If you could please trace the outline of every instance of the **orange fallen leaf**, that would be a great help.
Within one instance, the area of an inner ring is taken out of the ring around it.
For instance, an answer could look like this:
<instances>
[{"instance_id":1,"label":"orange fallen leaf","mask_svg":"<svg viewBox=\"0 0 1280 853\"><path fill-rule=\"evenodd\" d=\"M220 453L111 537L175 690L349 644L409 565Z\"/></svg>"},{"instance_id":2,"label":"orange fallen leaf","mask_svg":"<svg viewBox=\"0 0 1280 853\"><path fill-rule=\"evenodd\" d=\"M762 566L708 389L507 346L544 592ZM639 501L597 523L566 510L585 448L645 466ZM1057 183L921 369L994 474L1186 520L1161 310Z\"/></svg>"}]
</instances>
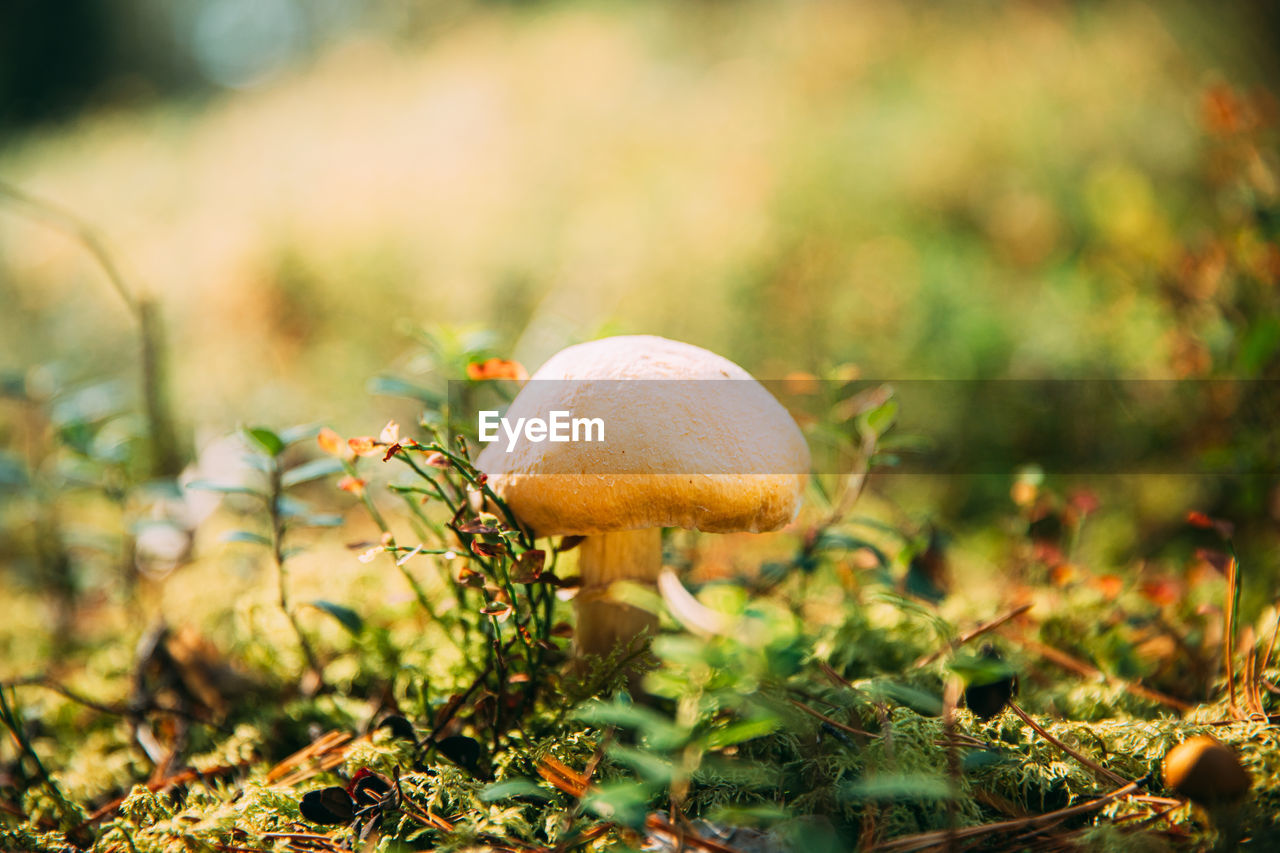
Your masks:
<instances>
[{"instance_id":1,"label":"orange fallen leaf","mask_svg":"<svg viewBox=\"0 0 1280 853\"><path fill-rule=\"evenodd\" d=\"M474 362L467 365L467 378L474 381L489 380L505 380L524 381L529 378L527 371L519 362L496 358L491 358L481 362Z\"/></svg>"}]
</instances>

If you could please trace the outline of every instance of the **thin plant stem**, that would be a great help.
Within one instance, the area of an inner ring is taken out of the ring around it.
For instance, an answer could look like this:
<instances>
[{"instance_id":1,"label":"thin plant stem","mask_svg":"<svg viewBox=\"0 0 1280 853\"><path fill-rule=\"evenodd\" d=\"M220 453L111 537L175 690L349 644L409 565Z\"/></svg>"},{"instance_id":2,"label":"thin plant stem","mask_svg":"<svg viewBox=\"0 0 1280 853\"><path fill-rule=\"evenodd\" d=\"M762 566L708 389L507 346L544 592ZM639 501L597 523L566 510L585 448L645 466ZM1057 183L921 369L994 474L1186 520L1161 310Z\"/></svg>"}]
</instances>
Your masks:
<instances>
[{"instance_id":1,"label":"thin plant stem","mask_svg":"<svg viewBox=\"0 0 1280 853\"><path fill-rule=\"evenodd\" d=\"M171 399L168 392L167 360L160 315L154 300L148 296L140 296L129 286L99 233L79 217L64 208L34 196L0 179L0 198L6 198L29 217L68 236L86 250L102 271L112 289L118 296L137 325L139 336L142 392L151 446L151 462L153 473L171 478L181 472L183 462L177 437Z\"/></svg>"},{"instance_id":2,"label":"thin plant stem","mask_svg":"<svg viewBox=\"0 0 1280 853\"><path fill-rule=\"evenodd\" d=\"M317 657L298 620L290 605L287 582L286 556L284 552L284 542L286 525L280 509L281 500L283 496L282 473L278 456L271 456L269 508L272 538L272 557L276 569L279 606L293 628L308 666L323 687L323 676Z\"/></svg>"}]
</instances>

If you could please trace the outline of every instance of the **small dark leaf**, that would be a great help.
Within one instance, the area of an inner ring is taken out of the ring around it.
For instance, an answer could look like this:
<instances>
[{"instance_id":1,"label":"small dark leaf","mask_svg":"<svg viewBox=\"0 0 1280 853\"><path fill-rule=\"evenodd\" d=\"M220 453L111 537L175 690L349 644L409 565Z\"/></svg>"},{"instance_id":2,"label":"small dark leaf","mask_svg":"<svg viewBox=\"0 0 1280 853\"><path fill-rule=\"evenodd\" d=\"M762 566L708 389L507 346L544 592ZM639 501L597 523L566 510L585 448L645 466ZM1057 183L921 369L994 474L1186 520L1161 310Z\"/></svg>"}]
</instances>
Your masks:
<instances>
[{"instance_id":1,"label":"small dark leaf","mask_svg":"<svg viewBox=\"0 0 1280 853\"><path fill-rule=\"evenodd\" d=\"M964 689L965 705L980 719L987 720L1000 714L1007 706L1011 698L1016 692L1016 678L987 685L975 685Z\"/></svg>"},{"instance_id":2,"label":"small dark leaf","mask_svg":"<svg viewBox=\"0 0 1280 853\"><path fill-rule=\"evenodd\" d=\"M309 604L329 614L340 623L352 634L357 636L363 631L364 625L363 621L359 614L351 608L325 600L313 600Z\"/></svg>"},{"instance_id":3,"label":"small dark leaf","mask_svg":"<svg viewBox=\"0 0 1280 853\"><path fill-rule=\"evenodd\" d=\"M480 773L479 760L482 751L479 742L469 736L455 735L436 742L435 747L437 752L474 775Z\"/></svg>"},{"instance_id":4,"label":"small dark leaf","mask_svg":"<svg viewBox=\"0 0 1280 853\"><path fill-rule=\"evenodd\" d=\"M391 731L394 737L415 742L418 740L413 726L408 719L403 716L396 714L391 714L384 718L379 724L377 728L381 729L385 728Z\"/></svg>"},{"instance_id":5,"label":"small dark leaf","mask_svg":"<svg viewBox=\"0 0 1280 853\"><path fill-rule=\"evenodd\" d=\"M987 720L1000 714L1017 692L1018 684L1015 672L992 645L987 644L977 656L958 656L950 666L966 683L964 694L966 706L980 719Z\"/></svg>"},{"instance_id":6,"label":"small dark leaf","mask_svg":"<svg viewBox=\"0 0 1280 853\"><path fill-rule=\"evenodd\" d=\"M343 787L333 786L309 792L301 799L300 808L302 816L310 822L325 825L347 823L354 819L355 807L351 797Z\"/></svg>"},{"instance_id":7,"label":"small dark leaf","mask_svg":"<svg viewBox=\"0 0 1280 853\"><path fill-rule=\"evenodd\" d=\"M562 538L559 545L555 549L557 553L565 553L577 547L587 537L583 536L572 535L563 537Z\"/></svg>"},{"instance_id":8,"label":"small dark leaf","mask_svg":"<svg viewBox=\"0 0 1280 853\"><path fill-rule=\"evenodd\" d=\"M357 809L381 803L393 790L393 785L385 776L363 767L355 775L347 786L346 791L354 802Z\"/></svg>"}]
</instances>

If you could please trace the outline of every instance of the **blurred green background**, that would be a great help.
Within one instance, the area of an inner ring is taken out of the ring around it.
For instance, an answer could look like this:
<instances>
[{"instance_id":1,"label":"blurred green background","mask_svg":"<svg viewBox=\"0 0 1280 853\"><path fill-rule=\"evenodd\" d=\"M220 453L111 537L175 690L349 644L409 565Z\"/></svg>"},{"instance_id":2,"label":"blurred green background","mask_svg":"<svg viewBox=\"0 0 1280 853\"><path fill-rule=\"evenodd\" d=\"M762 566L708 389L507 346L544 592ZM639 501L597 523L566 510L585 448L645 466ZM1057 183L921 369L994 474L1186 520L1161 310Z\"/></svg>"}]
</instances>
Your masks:
<instances>
[{"instance_id":1,"label":"blurred green background","mask_svg":"<svg viewBox=\"0 0 1280 853\"><path fill-rule=\"evenodd\" d=\"M412 408L367 393L369 377L387 371L414 378L429 368L412 330L457 326L495 331L493 351L533 367L565 344L611 332L648 332L690 341L728 356L764 378L849 364L873 378L1280 377L1275 83L1280 15L1272 4L739 2L549 3L80 0L56 5L22 0L0 11L0 179L89 223L137 292L154 294L167 334L180 441L186 454L243 423L329 422L345 435L375 432L391 413L411 420ZM69 387L116 379L126 398L137 395L139 362L135 323L83 246L6 196L0 199L0 367L30 384ZM1226 481L1152 477L1126 486L1119 562L1142 556L1193 507L1235 518L1253 558L1273 570L1280 495L1269 477ZM911 513L969 516L1011 511L1008 479L900 480ZM6 442L21 433L8 416Z\"/></svg>"}]
</instances>

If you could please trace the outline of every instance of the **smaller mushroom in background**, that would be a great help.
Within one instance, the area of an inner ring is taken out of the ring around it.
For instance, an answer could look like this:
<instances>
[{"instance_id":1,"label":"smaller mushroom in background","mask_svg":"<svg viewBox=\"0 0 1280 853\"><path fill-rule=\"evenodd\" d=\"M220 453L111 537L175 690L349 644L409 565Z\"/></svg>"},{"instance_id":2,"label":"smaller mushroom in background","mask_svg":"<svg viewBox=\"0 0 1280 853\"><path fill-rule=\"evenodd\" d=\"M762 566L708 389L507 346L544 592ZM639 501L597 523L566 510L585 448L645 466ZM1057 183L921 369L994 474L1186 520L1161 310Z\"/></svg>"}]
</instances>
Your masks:
<instances>
[{"instance_id":1,"label":"smaller mushroom in background","mask_svg":"<svg viewBox=\"0 0 1280 853\"><path fill-rule=\"evenodd\" d=\"M708 532L773 531L792 521L798 510L811 462L807 445L794 421L780 403L741 367L705 349L653 336L620 336L572 346L553 356L539 369L509 407L507 418L545 418L558 409L603 420L605 442L519 442L510 448L493 442L477 457L477 465L517 517L538 536L585 536L577 551L582 584L577 600L577 653L605 655L657 627L655 615L617 600L610 587L620 580L655 587L662 570L662 527L680 527Z\"/></svg>"},{"instance_id":2,"label":"smaller mushroom in background","mask_svg":"<svg viewBox=\"0 0 1280 853\"><path fill-rule=\"evenodd\" d=\"M1204 809L1220 834L1219 849L1234 849L1238 839L1240 825L1239 808L1252 784L1252 779L1241 763L1234 750L1212 737L1201 735L1189 739L1169 750L1163 762L1162 771L1166 786Z\"/></svg>"}]
</instances>

